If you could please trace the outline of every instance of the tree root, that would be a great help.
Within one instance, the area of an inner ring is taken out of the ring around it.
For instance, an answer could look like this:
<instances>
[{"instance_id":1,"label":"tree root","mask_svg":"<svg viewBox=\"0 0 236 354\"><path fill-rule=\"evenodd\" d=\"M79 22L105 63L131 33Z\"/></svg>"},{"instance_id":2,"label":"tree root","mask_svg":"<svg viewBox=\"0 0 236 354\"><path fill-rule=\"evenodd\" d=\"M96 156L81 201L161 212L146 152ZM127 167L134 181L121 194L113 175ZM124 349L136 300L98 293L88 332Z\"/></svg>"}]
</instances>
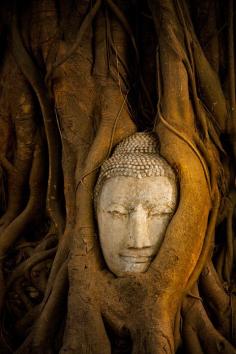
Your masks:
<instances>
[{"instance_id":1,"label":"tree root","mask_svg":"<svg viewBox=\"0 0 236 354\"><path fill-rule=\"evenodd\" d=\"M231 320L230 301L230 297L225 291L222 285L214 267L211 261L205 266L200 278L200 282L199 287L202 295L207 304L208 308L211 312L215 326L221 334L230 340L231 338Z\"/></svg>"},{"instance_id":2,"label":"tree root","mask_svg":"<svg viewBox=\"0 0 236 354\"><path fill-rule=\"evenodd\" d=\"M42 192L44 189L44 169L41 167L44 166L43 155L42 149L40 145L36 145L29 183L30 185L30 196L26 207L22 213L9 225L1 235L0 240L0 256L1 260L5 256L9 249L15 243L17 239L28 224L30 222L37 216L43 205L42 196Z\"/></svg>"},{"instance_id":3,"label":"tree root","mask_svg":"<svg viewBox=\"0 0 236 354\"><path fill-rule=\"evenodd\" d=\"M24 338L28 335L34 322L36 321L39 314L40 306L41 305L37 305L22 318L17 321L14 327L14 329L18 335Z\"/></svg>"},{"instance_id":4,"label":"tree root","mask_svg":"<svg viewBox=\"0 0 236 354\"><path fill-rule=\"evenodd\" d=\"M13 284L16 280L17 278L21 277L30 272L33 267L39 263L43 262L46 259L51 258L55 255L57 248L52 249L39 252L36 253L25 261L20 264L19 266L14 269L14 271L11 276L8 280L7 285L7 289L9 289Z\"/></svg>"},{"instance_id":5,"label":"tree root","mask_svg":"<svg viewBox=\"0 0 236 354\"><path fill-rule=\"evenodd\" d=\"M37 246L36 246L34 251L37 252L47 250L57 246L58 241L58 237L57 236L53 231L49 231L49 233L41 240Z\"/></svg>"},{"instance_id":6,"label":"tree root","mask_svg":"<svg viewBox=\"0 0 236 354\"><path fill-rule=\"evenodd\" d=\"M23 309L26 313L29 312L31 312L33 309L33 304L30 299L27 295L23 286L23 282L22 278L18 279L17 279L14 285L14 289L17 299L18 305L20 305L21 310ZM20 315L20 310L19 313Z\"/></svg>"},{"instance_id":7,"label":"tree root","mask_svg":"<svg viewBox=\"0 0 236 354\"><path fill-rule=\"evenodd\" d=\"M0 220L0 232L2 232L21 211L24 207L25 201L23 197L25 193L32 161L35 142L36 128L34 104L33 95L24 78L11 55L8 52L8 60L2 71L6 71L5 75L8 82L9 87L4 87L5 95L9 94L12 97L7 109L1 108L3 131L8 137L10 141L14 135L15 146L5 146L1 147L0 161L8 176L8 196L6 212ZM8 129L3 127L8 121ZM2 137L3 145L5 142L5 137ZM0 98L4 99L4 95ZM8 66L11 66L10 71ZM12 88L14 85L14 91Z\"/></svg>"},{"instance_id":8,"label":"tree root","mask_svg":"<svg viewBox=\"0 0 236 354\"><path fill-rule=\"evenodd\" d=\"M206 353L213 354L220 352L227 354L232 354L236 353L236 349L230 344L228 340L221 335L214 327L209 318L206 312L200 299L195 298L199 296L197 291L195 291L196 297L187 296L183 303L182 313L183 319L183 336L184 346L188 353L195 354L202 354Z\"/></svg>"},{"instance_id":9,"label":"tree root","mask_svg":"<svg viewBox=\"0 0 236 354\"><path fill-rule=\"evenodd\" d=\"M41 306L39 318L35 322L33 329L25 341L16 352L18 354L24 354L29 353L38 354L47 353L52 345L55 338L56 333L60 324L64 314L64 310L62 311L65 305L65 297L67 294L68 285L67 282L68 278L67 273L67 262L65 262L58 273L56 278L54 284L52 291L48 300L44 307ZM50 337L47 335L50 331Z\"/></svg>"},{"instance_id":10,"label":"tree root","mask_svg":"<svg viewBox=\"0 0 236 354\"><path fill-rule=\"evenodd\" d=\"M24 46L18 29L16 16L14 14L12 30L12 42L11 40L13 54L22 72L32 87L37 97L41 110L43 116L45 132L47 140L49 160L49 170L47 196L47 210L55 226L58 230L59 234L62 234L64 227L64 219L60 207L58 203L60 194L59 188L60 184L59 182L60 172L60 145L59 134L55 120L54 112L50 100L47 87L46 87L43 79L40 75L35 64Z\"/></svg>"},{"instance_id":11,"label":"tree root","mask_svg":"<svg viewBox=\"0 0 236 354\"><path fill-rule=\"evenodd\" d=\"M43 152L39 142L35 147L33 163L31 171L29 185L30 183L30 195L28 203L26 207L22 213L9 225L1 235L0 240L0 260L1 266L0 277L0 281L2 289L5 289L3 273L3 260L6 256L7 253L19 237L24 230L26 226L36 218L41 210L43 203L41 198L43 197L42 192L44 189L44 172L42 167L43 165ZM0 307L1 308L5 290L4 291L2 290L1 296Z\"/></svg>"},{"instance_id":12,"label":"tree root","mask_svg":"<svg viewBox=\"0 0 236 354\"><path fill-rule=\"evenodd\" d=\"M228 116L226 102L219 79L205 56L197 38L193 29L193 25L185 6L184 12L185 18L187 18L189 23L188 30L191 34L192 40L193 55L197 76L199 80L199 84L202 91L202 96L208 109L212 114L221 131L225 131L226 127L227 118Z\"/></svg>"},{"instance_id":13,"label":"tree root","mask_svg":"<svg viewBox=\"0 0 236 354\"><path fill-rule=\"evenodd\" d=\"M48 73L46 77L46 81L47 81L49 77L55 69L61 65L70 58L71 55L76 52L77 49L80 44L81 41L84 34L91 24L94 18L99 10L101 6L102 1L100 0L96 0L96 1L93 7L89 11L82 23L78 32L77 37L72 47L64 57L59 59L56 63L53 64L51 69Z\"/></svg>"}]
</instances>

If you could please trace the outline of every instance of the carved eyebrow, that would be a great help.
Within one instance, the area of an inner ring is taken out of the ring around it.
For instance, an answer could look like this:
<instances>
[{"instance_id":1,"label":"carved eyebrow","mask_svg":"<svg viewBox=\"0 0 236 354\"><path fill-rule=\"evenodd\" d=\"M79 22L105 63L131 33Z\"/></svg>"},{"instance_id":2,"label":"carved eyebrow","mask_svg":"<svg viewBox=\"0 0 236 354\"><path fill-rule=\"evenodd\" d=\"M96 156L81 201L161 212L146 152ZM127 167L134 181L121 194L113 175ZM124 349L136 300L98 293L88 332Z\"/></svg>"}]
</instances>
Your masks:
<instances>
[{"instance_id":1,"label":"carved eyebrow","mask_svg":"<svg viewBox=\"0 0 236 354\"><path fill-rule=\"evenodd\" d=\"M111 203L113 202L109 203L107 207L106 206L106 210L112 209L111 210L117 209L118 210L123 210L128 211L128 209L123 205L116 203Z\"/></svg>"},{"instance_id":2,"label":"carved eyebrow","mask_svg":"<svg viewBox=\"0 0 236 354\"><path fill-rule=\"evenodd\" d=\"M120 206L124 206L118 202L112 201L110 201L108 205L109 206L118 206L119 207Z\"/></svg>"},{"instance_id":3,"label":"carved eyebrow","mask_svg":"<svg viewBox=\"0 0 236 354\"><path fill-rule=\"evenodd\" d=\"M157 203L158 204L148 203L147 201L146 207L149 209L158 210L156 211L162 212L163 210L167 212L167 213L171 213L175 211L175 206L176 206L174 202L170 202L165 204L166 205L161 205Z\"/></svg>"}]
</instances>

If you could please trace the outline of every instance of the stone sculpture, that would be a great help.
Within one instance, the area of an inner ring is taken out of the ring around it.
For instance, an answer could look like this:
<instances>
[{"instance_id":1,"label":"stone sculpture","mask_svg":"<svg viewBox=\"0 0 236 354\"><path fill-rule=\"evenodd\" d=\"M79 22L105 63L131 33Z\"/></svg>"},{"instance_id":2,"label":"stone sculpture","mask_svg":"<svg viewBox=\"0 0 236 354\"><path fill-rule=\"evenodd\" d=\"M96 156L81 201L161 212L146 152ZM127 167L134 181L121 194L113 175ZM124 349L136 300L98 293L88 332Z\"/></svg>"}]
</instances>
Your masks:
<instances>
[{"instance_id":1,"label":"stone sculpture","mask_svg":"<svg viewBox=\"0 0 236 354\"><path fill-rule=\"evenodd\" d=\"M111 158L105 161L102 167L95 190L95 205L99 229L100 243L107 266L115 275L119 276L126 272L145 272L159 249L164 237L165 231L176 208L177 196L176 175L168 164L159 154L157 137L152 133L135 133L118 144Z\"/></svg>"}]
</instances>

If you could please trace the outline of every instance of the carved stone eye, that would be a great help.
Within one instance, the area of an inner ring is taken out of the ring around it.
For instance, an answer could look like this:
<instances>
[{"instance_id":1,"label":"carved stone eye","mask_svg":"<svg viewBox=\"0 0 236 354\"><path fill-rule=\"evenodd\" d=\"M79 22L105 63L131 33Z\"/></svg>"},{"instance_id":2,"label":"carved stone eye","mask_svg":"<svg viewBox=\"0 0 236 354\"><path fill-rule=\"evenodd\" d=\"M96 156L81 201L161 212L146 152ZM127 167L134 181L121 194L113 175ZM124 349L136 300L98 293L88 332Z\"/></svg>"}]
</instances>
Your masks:
<instances>
[{"instance_id":1,"label":"carved stone eye","mask_svg":"<svg viewBox=\"0 0 236 354\"><path fill-rule=\"evenodd\" d=\"M155 217L168 216L172 214L172 211L168 210L170 211L162 211L154 209L152 211L151 209L148 213L148 217Z\"/></svg>"},{"instance_id":2,"label":"carved stone eye","mask_svg":"<svg viewBox=\"0 0 236 354\"><path fill-rule=\"evenodd\" d=\"M117 210L109 210L108 213L115 217L123 217L128 215L128 212L124 210L125 211Z\"/></svg>"},{"instance_id":3,"label":"carved stone eye","mask_svg":"<svg viewBox=\"0 0 236 354\"><path fill-rule=\"evenodd\" d=\"M153 217L160 216L161 215L160 211L153 209L155 210L149 210L148 213L148 217Z\"/></svg>"}]
</instances>

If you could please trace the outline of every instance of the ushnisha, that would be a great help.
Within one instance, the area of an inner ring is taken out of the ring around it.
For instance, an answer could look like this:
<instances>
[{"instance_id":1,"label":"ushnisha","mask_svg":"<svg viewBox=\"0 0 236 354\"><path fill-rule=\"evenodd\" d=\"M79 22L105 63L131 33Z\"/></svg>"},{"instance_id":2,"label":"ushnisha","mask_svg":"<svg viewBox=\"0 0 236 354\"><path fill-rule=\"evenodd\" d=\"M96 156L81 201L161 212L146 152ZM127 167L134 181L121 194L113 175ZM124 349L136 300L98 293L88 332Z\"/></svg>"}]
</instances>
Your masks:
<instances>
[{"instance_id":1,"label":"ushnisha","mask_svg":"<svg viewBox=\"0 0 236 354\"><path fill-rule=\"evenodd\" d=\"M111 157L102 164L99 175L94 194L95 204L102 185L106 179L119 176L139 178L148 177L157 177L162 176L171 179L176 183L176 176L173 170L163 157L160 156L159 151L159 142L156 134L149 132L138 132L121 141L115 148Z\"/></svg>"}]
</instances>

